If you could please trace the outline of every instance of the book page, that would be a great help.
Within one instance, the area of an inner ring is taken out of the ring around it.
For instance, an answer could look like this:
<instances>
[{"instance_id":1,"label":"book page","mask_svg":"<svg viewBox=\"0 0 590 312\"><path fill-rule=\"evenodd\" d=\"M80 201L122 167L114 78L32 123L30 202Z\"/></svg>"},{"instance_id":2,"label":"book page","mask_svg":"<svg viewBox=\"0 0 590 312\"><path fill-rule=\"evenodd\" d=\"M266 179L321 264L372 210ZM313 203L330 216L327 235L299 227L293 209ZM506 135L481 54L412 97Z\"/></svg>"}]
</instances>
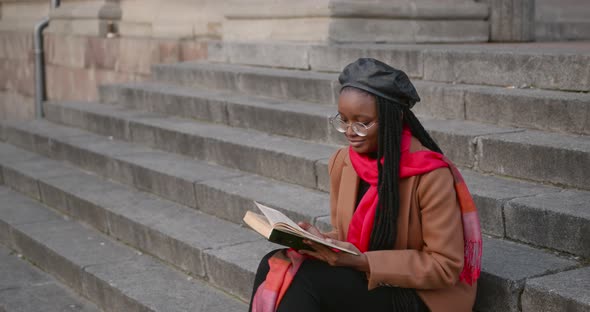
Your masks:
<instances>
[{"instance_id":1,"label":"book page","mask_svg":"<svg viewBox=\"0 0 590 312\"><path fill-rule=\"evenodd\" d=\"M274 209L263 205L257 202L254 202L256 205L266 217L269 221L269 223L273 226L278 223L282 223L289 226L293 228L293 230L300 231L303 233L308 233L304 229L299 226L293 221L282 213Z\"/></svg>"}]
</instances>

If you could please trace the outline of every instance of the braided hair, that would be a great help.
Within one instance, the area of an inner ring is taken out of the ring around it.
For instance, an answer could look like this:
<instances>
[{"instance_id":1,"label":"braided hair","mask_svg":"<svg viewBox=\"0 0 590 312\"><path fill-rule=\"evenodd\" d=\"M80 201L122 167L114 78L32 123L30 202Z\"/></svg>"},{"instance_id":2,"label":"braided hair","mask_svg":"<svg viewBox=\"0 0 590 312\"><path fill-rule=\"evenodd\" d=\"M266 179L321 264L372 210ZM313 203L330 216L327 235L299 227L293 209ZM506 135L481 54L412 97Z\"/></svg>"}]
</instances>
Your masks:
<instances>
[{"instance_id":1,"label":"braided hair","mask_svg":"<svg viewBox=\"0 0 590 312\"><path fill-rule=\"evenodd\" d=\"M442 154L442 151L425 129L411 110L404 104L395 102L353 87L346 87L341 90L342 93L351 91L374 97L376 101L378 116L378 144L377 159L383 159L383 164L378 160L378 202L369 244L369 250L389 250L395 244L397 233L397 222L399 210L399 185L401 149L401 140L403 125L406 124L410 129L413 135L426 147L431 150Z\"/></svg>"}]
</instances>

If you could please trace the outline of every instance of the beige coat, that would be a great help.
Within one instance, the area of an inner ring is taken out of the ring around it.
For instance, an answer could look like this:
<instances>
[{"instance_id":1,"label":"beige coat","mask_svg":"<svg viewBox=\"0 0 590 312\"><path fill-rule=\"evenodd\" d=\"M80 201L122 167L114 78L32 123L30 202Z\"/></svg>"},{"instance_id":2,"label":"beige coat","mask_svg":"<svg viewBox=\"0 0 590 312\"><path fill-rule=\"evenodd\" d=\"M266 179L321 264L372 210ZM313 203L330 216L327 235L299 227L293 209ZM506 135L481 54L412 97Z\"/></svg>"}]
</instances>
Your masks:
<instances>
[{"instance_id":1,"label":"beige coat","mask_svg":"<svg viewBox=\"0 0 590 312\"><path fill-rule=\"evenodd\" d=\"M472 311L476 294L476 283L472 286L458 281L464 260L464 249L463 234L460 210L454 189L453 178L448 168L440 168L431 172L400 180L400 205L398 221L398 232L394 250L366 252L371 270L368 275L368 288L372 289L386 284L407 288L414 288L432 312L451 312ZM348 228L354 211L358 190L359 178L351 164L347 147L339 150L330 158L329 169L331 181L331 219L333 230L329 235L340 240L346 240ZM412 138L410 151L427 150L417 139Z\"/></svg>"}]
</instances>

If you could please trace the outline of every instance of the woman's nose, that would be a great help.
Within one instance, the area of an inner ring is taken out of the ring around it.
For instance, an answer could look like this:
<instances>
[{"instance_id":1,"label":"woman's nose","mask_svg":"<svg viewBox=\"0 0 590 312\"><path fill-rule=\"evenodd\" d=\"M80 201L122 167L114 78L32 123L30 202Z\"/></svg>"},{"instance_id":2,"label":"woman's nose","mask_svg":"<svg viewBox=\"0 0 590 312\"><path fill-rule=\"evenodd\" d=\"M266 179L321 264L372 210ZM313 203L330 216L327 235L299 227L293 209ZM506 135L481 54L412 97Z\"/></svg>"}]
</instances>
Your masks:
<instances>
[{"instance_id":1,"label":"woman's nose","mask_svg":"<svg viewBox=\"0 0 590 312\"><path fill-rule=\"evenodd\" d=\"M356 136L356 134L352 128L352 124L348 124L346 130L346 136L353 137L351 136Z\"/></svg>"}]
</instances>

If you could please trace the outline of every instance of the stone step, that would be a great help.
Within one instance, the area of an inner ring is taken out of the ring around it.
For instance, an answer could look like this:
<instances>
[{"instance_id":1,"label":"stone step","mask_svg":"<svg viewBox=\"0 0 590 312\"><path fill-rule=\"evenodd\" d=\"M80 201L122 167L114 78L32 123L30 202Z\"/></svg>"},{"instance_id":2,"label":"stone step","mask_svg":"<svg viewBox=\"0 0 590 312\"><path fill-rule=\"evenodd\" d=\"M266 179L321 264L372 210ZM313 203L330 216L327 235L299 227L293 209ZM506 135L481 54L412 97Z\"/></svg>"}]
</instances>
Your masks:
<instances>
[{"instance_id":1,"label":"stone step","mask_svg":"<svg viewBox=\"0 0 590 312\"><path fill-rule=\"evenodd\" d=\"M427 81L499 86L527 86L542 89L590 92L590 74L582 64L590 64L590 42L527 43L443 44L315 44L273 41L231 42L213 42L209 44L208 60L216 62L287 68L325 72L339 72L349 63L361 57L373 57L405 71L410 77Z\"/></svg>"},{"instance_id":2,"label":"stone step","mask_svg":"<svg viewBox=\"0 0 590 312\"><path fill-rule=\"evenodd\" d=\"M328 194L262 177L187 159L182 156L124 143L79 130L41 122L37 122L5 130L7 140L11 143L55 159L64 160L107 178L136 187L238 224L253 200L257 200L277 208L293 218L307 220L324 229L329 225L329 203ZM468 170L462 170L479 209L484 232L499 237L504 237L585 257L590 257L590 240L587 234L590 227L590 217L585 206L590 198L590 191L567 190L515 180L485 175ZM32 185L29 193L35 194L37 187ZM14 152L6 155L21 154ZM35 170L43 168L38 165Z\"/></svg>"},{"instance_id":3,"label":"stone step","mask_svg":"<svg viewBox=\"0 0 590 312\"><path fill-rule=\"evenodd\" d=\"M4 205L0 206L0 236L3 242L46 271L58 278L74 290L95 303L102 310L111 311L242 311L246 308L243 303L195 278L176 270L149 256L145 255L102 234L56 213L37 202L11 191L4 187L0 187L0 196Z\"/></svg>"},{"instance_id":4,"label":"stone step","mask_svg":"<svg viewBox=\"0 0 590 312\"><path fill-rule=\"evenodd\" d=\"M327 190L327 160L337 145L324 145L247 129L230 127L157 114L147 115L143 112L125 109L120 106L91 103L46 103L46 118L54 122L77 127L165 150L215 162L222 165L321 190ZM590 168L590 141L587 137L494 126L466 121L453 121L424 119L423 123L449 157L460 166L482 172L583 189L590 189L590 177L582 170L576 168ZM245 157L252 157L250 161L244 161Z\"/></svg>"},{"instance_id":5,"label":"stone step","mask_svg":"<svg viewBox=\"0 0 590 312\"><path fill-rule=\"evenodd\" d=\"M586 267L579 269L560 273L528 280L522 298L522 312L547 311L590 311L590 267Z\"/></svg>"},{"instance_id":6,"label":"stone step","mask_svg":"<svg viewBox=\"0 0 590 312\"><path fill-rule=\"evenodd\" d=\"M217 124L176 117L169 117L159 114L130 110L119 106L91 103L47 103L46 108L46 115L49 120L70 126L80 127L93 132L179 154L279 180L321 190L327 190L327 161L338 146L310 142L294 138L272 135L251 129L235 128Z\"/></svg>"},{"instance_id":7,"label":"stone step","mask_svg":"<svg viewBox=\"0 0 590 312\"><path fill-rule=\"evenodd\" d=\"M588 114L590 103L590 94L547 90L510 88L493 86L482 86L415 80L414 83L422 99L415 108L416 113L437 118L465 120L533 129L590 135L590 118ZM187 86L188 88L139 84L132 91L127 89L135 85L122 86L121 98L125 100L135 97L148 98L146 92L159 94L154 98L163 99L162 93L182 95L185 102L166 98L172 104L180 105L190 100L203 106L203 101L195 101L204 97L211 101L215 95L191 89L195 87L211 89L228 90L244 94L240 96L230 96L224 102L252 102L252 96L268 96L276 100L255 100L262 103L277 104L284 102L303 101L332 105L337 103L339 88L336 74L235 65L197 62L154 66L154 78L159 81ZM101 93L103 99L107 101L116 100L116 94L106 86ZM209 105L220 103L218 95L216 100ZM167 111L172 112L174 105Z\"/></svg>"},{"instance_id":8,"label":"stone step","mask_svg":"<svg viewBox=\"0 0 590 312\"><path fill-rule=\"evenodd\" d=\"M8 186L100 231L191 274L191 276L206 279L209 283L245 300L249 300L254 273L258 265L257 261L265 254L278 247L263 239L257 234L236 224L240 222L246 210L256 209L251 201L242 200L243 206L234 208L239 217L228 223L204 212L221 215L226 212L214 210L221 204L231 202L228 198L221 202L200 211L136 190L131 187L108 181L74 167L21 150L5 144L0 144L1 164ZM313 209L308 209L304 213L291 213L292 218L303 219L302 215L313 215ZM53 168L51 173L39 171L38 167ZM15 155L28 155L28 160L22 161ZM251 195L258 193L254 188L260 184L249 187ZM239 181L232 180L227 182L239 187ZM275 203L281 194L273 192ZM267 196L260 199L266 204ZM236 194L245 192L237 189ZM325 212L329 211L329 207L324 207ZM223 207L227 210L235 207ZM36 192L31 192L36 186ZM287 194L291 197L296 194Z\"/></svg>"},{"instance_id":9,"label":"stone step","mask_svg":"<svg viewBox=\"0 0 590 312\"><path fill-rule=\"evenodd\" d=\"M101 229L107 228L110 235L151 254L157 254L173 261L195 264L200 259L210 283L247 299L259 259L275 246L265 241L257 240L248 241L253 232L245 229L230 231L218 221L212 222L195 211L179 212L172 208L183 209L179 206L112 182L101 180L92 175L52 160L46 159L3 143L0 147L4 179L11 188L27 192L32 188L26 184L37 184L38 196L46 206L59 207L72 218L85 222L94 227ZM478 284L480 288L476 305L476 311L518 311L521 294L528 279L579 267L576 260L516 243L485 236L482 276ZM0 208L0 237L2 237L2 225L6 224L18 230L11 229L9 237L18 237L14 233L20 234L27 225L14 225L14 223L51 223L56 221L39 221L48 219L48 211L30 213L34 220L18 218L5 221L6 216L29 215L27 207L19 204ZM217 248L205 249L200 256L196 256L197 248L202 242L195 230L186 233L193 226L198 228L202 225L208 229L206 236L211 237L230 232L240 237L226 237L226 245ZM42 172L32 166L33 161L39 162L39 166L53 168L53 173ZM536 297L547 295L542 292L531 296ZM44 230L42 226L37 228L36 233ZM46 235L42 237L51 239L54 235ZM84 233L76 237L88 237ZM25 201L19 194L19 201ZM235 244L228 245L234 239Z\"/></svg>"},{"instance_id":10,"label":"stone step","mask_svg":"<svg viewBox=\"0 0 590 312\"><path fill-rule=\"evenodd\" d=\"M7 312L17 312L36 311L57 312L73 311L82 312L99 312L98 308L93 304L73 292L48 274L42 271L29 262L23 259L22 256L0 245L0 284L0 311Z\"/></svg>"},{"instance_id":11,"label":"stone step","mask_svg":"<svg viewBox=\"0 0 590 312\"><path fill-rule=\"evenodd\" d=\"M253 200L272 206L282 211L291 218L308 221L324 229L329 225L329 197L327 193L267 178L198 161L179 155L117 141L79 130L42 122L29 125L29 129L25 126L14 132L9 141L13 144L53 159L66 161L83 169L112 180L144 190L162 197L236 223L240 223L245 212L252 207ZM2 153L3 157L29 160L32 155L26 156L5 145L7 151ZM41 170L47 175L52 175L51 165L38 164L33 160L30 164L33 171ZM36 199L41 199L37 194L37 186L33 184L21 191ZM12 176L10 169L4 169L13 180L19 180L18 176Z\"/></svg>"},{"instance_id":12,"label":"stone step","mask_svg":"<svg viewBox=\"0 0 590 312\"><path fill-rule=\"evenodd\" d=\"M117 104L133 109L202 120L229 125L233 127L248 128L275 134L317 142L332 143L344 143L344 137L329 124L329 117L334 116L338 110L332 106L316 105L305 102L277 100L269 98L245 95L241 95L227 91L204 89L199 90L193 88L149 82L144 83L101 86L102 98L104 103Z\"/></svg>"}]
</instances>

